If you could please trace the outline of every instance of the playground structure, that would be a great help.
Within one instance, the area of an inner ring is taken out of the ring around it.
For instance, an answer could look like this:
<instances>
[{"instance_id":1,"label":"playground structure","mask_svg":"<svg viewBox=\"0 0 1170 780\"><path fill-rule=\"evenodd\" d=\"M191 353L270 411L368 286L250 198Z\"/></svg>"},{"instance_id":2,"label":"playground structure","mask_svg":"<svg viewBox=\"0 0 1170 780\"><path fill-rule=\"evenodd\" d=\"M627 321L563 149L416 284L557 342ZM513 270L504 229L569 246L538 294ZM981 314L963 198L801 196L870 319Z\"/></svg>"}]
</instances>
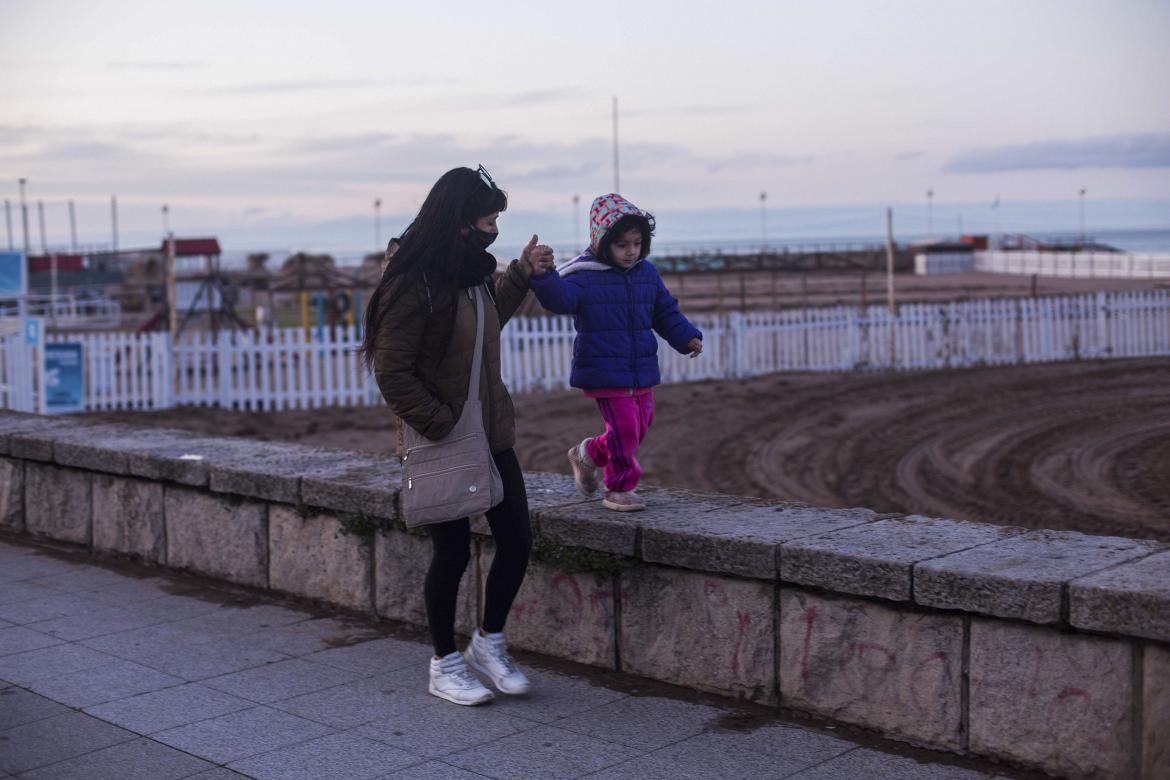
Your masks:
<instances>
[{"instance_id":1,"label":"playground structure","mask_svg":"<svg viewBox=\"0 0 1170 780\"><path fill-rule=\"evenodd\" d=\"M299 324L307 341L311 337L321 340L325 338L326 330L332 333L340 326L361 329L361 291L367 285L359 276L338 270L330 256L298 253L287 258L278 274L267 283L269 311L275 314L277 307L276 295L292 293L297 303L299 314ZM266 316L265 323L269 333L278 326L275 316Z\"/></svg>"}]
</instances>

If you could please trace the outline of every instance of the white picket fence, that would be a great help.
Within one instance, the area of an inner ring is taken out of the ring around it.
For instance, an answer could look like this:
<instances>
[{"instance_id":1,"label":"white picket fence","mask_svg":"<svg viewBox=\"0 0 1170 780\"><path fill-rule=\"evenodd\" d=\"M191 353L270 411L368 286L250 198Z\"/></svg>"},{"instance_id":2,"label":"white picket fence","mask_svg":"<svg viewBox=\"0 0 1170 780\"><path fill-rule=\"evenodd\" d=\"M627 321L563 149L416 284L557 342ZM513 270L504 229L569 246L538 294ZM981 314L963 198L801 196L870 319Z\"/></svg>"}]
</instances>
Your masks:
<instances>
[{"instance_id":1,"label":"white picket fence","mask_svg":"<svg viewBox=\"0 0 1170 780\"><path fill-rule=\"evenodd\" d=\"M999 273L1020 274L1037 274L1042 276L1076 278L1129 278L1146 279L1170 277L1170 253L1150 254L1082 251L1084 252L1047 252L1022 250L1000 251L974 251L974 270Z\"/></svg>"},{"instance_id":2,"label":"white picket fence","mask_svg":"<svg viewBox=\"0 0 1170 780\"><path fill-rule=\"evenodd\" d=\"M692 360L660 342L660 364L664 383L734 378L795 371L911 370L1072 360L1170 355L1170 290L902 305L895 316L883 307L833 307L711 315L694 318L704 333L704 354ZM354 328L341 328L318 337L290 327L259 336L252 333L186 334L173 346L167 334L58 334L49 340L85 344L86 409L157 409L186 404L253 410L277 410L377 404L383 402L375 384L360 365L356 352L359 341ZM568 388L574 334L571 317L514 318L503 330L501 344L502 376L515 393ZM19 341L0 342L4 355L0 370L20 371L15 354Z\"/></svg>"}]
</instances>

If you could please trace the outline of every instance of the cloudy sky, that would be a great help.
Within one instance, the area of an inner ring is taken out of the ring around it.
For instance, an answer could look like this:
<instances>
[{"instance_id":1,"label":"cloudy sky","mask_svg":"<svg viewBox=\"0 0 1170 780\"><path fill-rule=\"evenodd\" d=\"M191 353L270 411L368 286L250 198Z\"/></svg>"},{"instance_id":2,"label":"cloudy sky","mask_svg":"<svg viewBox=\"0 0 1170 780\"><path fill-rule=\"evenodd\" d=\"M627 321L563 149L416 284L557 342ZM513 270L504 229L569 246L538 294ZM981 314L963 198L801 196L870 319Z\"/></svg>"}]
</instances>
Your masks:
<instances>
[{"instance_id":1,"label":"cloudy sky","mask_svg":"<svg viewBox=\"0 0 1170 780\"><path fill-rule=\"evenodd\" d=\"M588 198L612 189L611 97L619 98L622 190L658 210L756 209L763 189L772 208L921 201L928 187L944 203L1073 199L1083 185L1098 199L1170 199L1170 3L1165 0L890 0L658 2L619 4L499 2L255 2L212 0L191 3L0 0L0 193L15 201L19 176L53 209L73 197L84 231L108 223L108 195L118 193L125 230L158 230L164 201L180 231L251 225L279 230L367 216L378 197L389 222L414 210L437 175L453 165L484 163L510 193L515 211L570 215L573 194Z\"/></svg>"}]
</instances>

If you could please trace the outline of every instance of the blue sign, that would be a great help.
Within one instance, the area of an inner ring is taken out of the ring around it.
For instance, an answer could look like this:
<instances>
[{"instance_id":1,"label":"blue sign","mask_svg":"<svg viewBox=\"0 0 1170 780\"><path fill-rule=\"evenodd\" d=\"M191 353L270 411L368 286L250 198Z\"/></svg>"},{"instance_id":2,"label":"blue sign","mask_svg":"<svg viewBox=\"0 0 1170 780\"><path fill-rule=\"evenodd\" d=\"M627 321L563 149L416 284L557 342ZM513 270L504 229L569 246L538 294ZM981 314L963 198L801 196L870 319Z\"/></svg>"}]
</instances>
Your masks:
<instances>
[{"instance_id":1,"label":"blue sign","mask_svg":"<svg viewBox=\"0 0 1170 780\"><path fill-rule=\"evenodd\" d=\"M40 318L29 318L24 321L24 331L26 343L29 346L34 347L39 345L41 339L42 327Z\"/></svg>"},{"instance_id":2,"label":"blue sign","mask_svg":"<svg viewBox=\"0 0 1170 780\"><path fill-rule=\"evenodd\" d=\"M13 298L25 296L27 292L27 265L24 252L0 252L0 298Z\"/></svg>"},{"instance_id":3,"label":"blue sign","mask_svg":"<svg viewBox=\"0 0 1170 780\"><path fill-rule=\"evenodd\" d=\"M85 410L84 383L83 343L47 343L44 348L44 375L45 409L46 413L59 413Z\"/></svg>"}]
</instances>

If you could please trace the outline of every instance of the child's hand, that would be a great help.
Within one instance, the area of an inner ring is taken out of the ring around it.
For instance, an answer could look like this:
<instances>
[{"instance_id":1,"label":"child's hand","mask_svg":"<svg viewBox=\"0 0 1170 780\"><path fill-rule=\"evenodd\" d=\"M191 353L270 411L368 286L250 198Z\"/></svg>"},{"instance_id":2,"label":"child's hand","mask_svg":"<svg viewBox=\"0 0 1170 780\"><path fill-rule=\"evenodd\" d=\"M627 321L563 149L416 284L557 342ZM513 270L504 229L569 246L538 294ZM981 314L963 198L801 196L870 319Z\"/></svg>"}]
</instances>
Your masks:
<instances>
[{"instance_id":1,"label":"child's hand","mask_svg":"<svg viewBox=\"0 0 1170 780\"><path fill-rule=\"evenodd\" d=\"M703 346L702 341L698 336L690 340L688 347L691 351L688 357L693 358L701 354Z\"/></svg>"},{"instance_id":2,"label":"child's hand","mask_svg":"<svg viewBox=\"0 0 1170 780\"><path fill-rule=\"evenodd\" d=\"M532 275L540 275L554 268L553 250L547 245L537 244L538 236L534 234L526 246L522 249L520 260L527 265Z\"/></svg>"}]
</instances>

